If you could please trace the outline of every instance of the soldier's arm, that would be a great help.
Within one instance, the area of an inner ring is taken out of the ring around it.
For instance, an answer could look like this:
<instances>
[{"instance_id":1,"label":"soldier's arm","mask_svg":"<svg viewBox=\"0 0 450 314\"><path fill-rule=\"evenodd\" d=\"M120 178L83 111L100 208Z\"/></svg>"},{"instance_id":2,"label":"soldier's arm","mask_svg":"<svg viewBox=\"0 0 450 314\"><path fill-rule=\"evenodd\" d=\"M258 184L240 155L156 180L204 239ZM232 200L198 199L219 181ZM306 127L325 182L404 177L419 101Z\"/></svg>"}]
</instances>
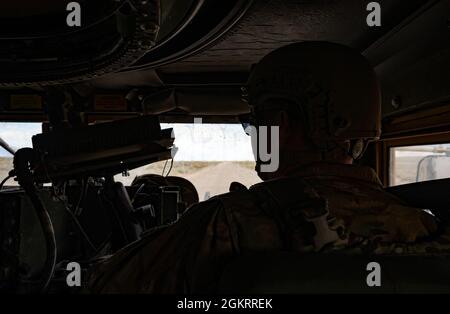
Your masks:
<instances>
[{"instance_id":1,"label":"soldier's arm","mask_svg":"<svg viewBox=\"0 0 450 314\"><path fill-rule=\"evenodd\" d=\"M194 205L187 212L178 222L153 234L151 234L119 251L113 256L95 268L89 280L89 288L91 292L98 293L184 293L213 289L220 275L220 271L228 257L232 257L235 251L228 221L222 203L216 198Z\"/></svg>"}]
</instances>

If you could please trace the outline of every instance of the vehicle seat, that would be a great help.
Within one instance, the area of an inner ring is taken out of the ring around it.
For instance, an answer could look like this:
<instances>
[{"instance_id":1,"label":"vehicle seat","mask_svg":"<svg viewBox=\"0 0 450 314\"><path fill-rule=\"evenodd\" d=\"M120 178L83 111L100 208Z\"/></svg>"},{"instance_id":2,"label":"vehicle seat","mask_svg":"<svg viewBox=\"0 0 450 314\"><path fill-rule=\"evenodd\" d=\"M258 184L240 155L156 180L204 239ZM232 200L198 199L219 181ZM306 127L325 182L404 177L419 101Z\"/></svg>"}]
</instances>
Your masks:
<instances>
[{"instance_id":1,"label":"vehicle seat","mask_svg":"<svg viewBox=\"0 0 450 314\"><path fill-rule=\"evenodd\" d=\"M219 293L228 294L276 294L361 293L450 293L450 256L441 257L425 256L373 256L329 254L304 254L285 252L255 254L238 257L227 266L221 278L219 286ZM369 287L366 282L367 277L371 271L365 270L369 262L376 262L380 264L381 270L381 287Z\"/></svg>"}]
</instances>

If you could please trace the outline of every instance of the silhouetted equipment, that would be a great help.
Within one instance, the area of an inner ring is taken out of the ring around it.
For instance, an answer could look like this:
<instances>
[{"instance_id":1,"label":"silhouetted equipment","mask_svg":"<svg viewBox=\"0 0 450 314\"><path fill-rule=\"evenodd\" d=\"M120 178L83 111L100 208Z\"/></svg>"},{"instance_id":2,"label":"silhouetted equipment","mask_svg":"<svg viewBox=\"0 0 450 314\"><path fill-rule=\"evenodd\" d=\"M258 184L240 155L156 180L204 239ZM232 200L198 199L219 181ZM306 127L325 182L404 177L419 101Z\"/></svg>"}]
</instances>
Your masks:
<instances>
[{"instance_id":1,"label":"silhouetted equipment","mask_svg":"<svg viewBox=\"0 0 450 314\"><path fill-rule=\"evenodd\" d=\"M132 202L134 209L134 216L140 219L143 224L143 230L158 226L169 224L177 221L180 215L185 211L186 207L194 202L198 202L198 197L194 186L191 187L195 190L189 191L191 183L185 179L174 177L165 177L154 174L147 174L135 178L129 191L132 196Z\"/></svg>"},{"instance_id":2,"label":"silhouetted equipment","mask_svg":"<svg viewBox=\"0 0 450 314\"><path fill-rule=\"evenodd\" d=\"M56 235L53 222L46 204L43 200L38 184L51 181L54 189L60 182L64 182L63 196L66 197L66 182L71 179L79 179L83 182L79 199L71 209L67 209L96 255L100 249L94 246L78 221L78 211L82 201L89 189L87 178L103 180L96 196L108 207L107 214L103 218L111 221L111 235L109 240L112 250L117 250L138 239L143 229L138 218L133 216L134 209L123 183L114 182L114 175L125 171L157 161L171 158L173 141L172 129L161 130L158 118L154 116L145 116L132 119L110 122L75 128L59 128L51 132L35 135L32 139L34 148L23 148L14 153L14 170L10 172L10 176L14 176L27 195L37 216L39 222L29 224L33 226L40 225L45 241L45 263L38 272L38 277L32 281L30 291L45 292L55 272L57 261ZM9 285L17 284L17 263L10 259L17 258L21 251L13 247L15 254L10 255L7 265L0 265L4 269L10 269L14 273L6 279ZM164 209L169 213L168 208L172 205L176 215L178 197L174 202L164 205ZM20 232L16 230L7 236L14 240ZM174 198L165 197L166 201Z\"/></svg>"},{"instance_id":3,"label":"silhouetted equipment","mask_svg":"<svg viewBox=\"0 0 450 314\"><path fill-rule=\"evenodd\" d=\"M48 182L55 179L74 178L86 175L96 177L109 176L154 162L171 158L171 148L173 144L172 129L161 130L158 118L154 116L145 116L137 118L115 121L78 128L66 129L37 135L32 138L34 150L36 154L36 168L34 172L35 180L42 182Z\"/></svg>"},{"instance_id":4,"label":"silhouetted equipment","mask_svg":"<svg viewBox=\"0 0 450 314\"><path fill-rule=\"evenodd\" d=\"M38 194L38 190L34 181L32 170L32 162L34 155L32 148L21 148L14 155L14 170L12 171L20 185L23 189L31 202L39 221L45 239L46 255L46 260L38 281L38 285L36 288L36 292L45 292L53 276L56 264L57 250L55 234L53 224L48 211Z\"/></svg>"},{"instance_id":5,"label":"silhouetted equipment","mask_svg":"<svg viewBox=\"0 0 450 314\"><path fill-rule=\"evenodd\" d=\"M0 139L0 147L1 147L13 155L14 155L15 151L10 145L9 147L9 144L1 138Z\"/></svg>"},{"instance_id":6,"label":"silhouetted equipment","mask_svg":"<svg viewBox=\"0 0 450 314\"><path fill-rule=\"evenodd\" d=\"M17 10L17 5L10 5L0 4L0 10L5 9L6 18L0 19L0 38L4 44L0 48L0 65L2 69L0 76L0 85L13 86L17 84L27 85L34 84L58 84L94 78L98 76L117 71L133 63L141 57L155 44L160 26L160 0L144 1L126 0L116 1L101 0L93 1L80 0L80 7L82 4L81 23L75 27L66 22L70 11L66 10L66 3L62 4L61 1L47 1L36 10L37 5L27 1L21 1L23 5ZM28 21L24 24L24 15Z\"/></svg>"}]
</instances>

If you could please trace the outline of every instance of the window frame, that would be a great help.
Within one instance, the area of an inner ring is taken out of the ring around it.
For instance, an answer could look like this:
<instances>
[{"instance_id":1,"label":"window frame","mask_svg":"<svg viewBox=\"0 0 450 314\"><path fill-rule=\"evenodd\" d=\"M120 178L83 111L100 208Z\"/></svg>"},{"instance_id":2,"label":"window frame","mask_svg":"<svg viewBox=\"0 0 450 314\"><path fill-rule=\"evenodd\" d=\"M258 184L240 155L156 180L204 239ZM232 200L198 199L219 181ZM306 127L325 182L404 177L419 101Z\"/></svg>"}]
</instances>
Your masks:
<instances>
[{"instance_id":1,"label":"window frame","mask_svg":"<svg viewBox=\"0 0 450 314\"><path fill-rule=\"evenodd\" d=\"M391 154L390 152L391 148L410 146L428 145L432 145L446 143L450 143L450 131L446 132L441 132L433 134L429 134L417 135L409 137L396 138L383 140L377 143L377 173L381 181L385 187L389 187L390 177Z\"/></svg>"},{"instance_id":2,"label":"window frame","mask_svg":"<svg viewBox=\"0 0 450 314\"><path fill-rule=\"evenodd\" d=\"M406 109L387 116L383 119L382 126L382 137L376 144L376 171L381 181L385 187L389 187L390 161L390 148L396 147L450 143L450 103L446 101L424 104L411 109Z\"/></svg>"}]
</instances>

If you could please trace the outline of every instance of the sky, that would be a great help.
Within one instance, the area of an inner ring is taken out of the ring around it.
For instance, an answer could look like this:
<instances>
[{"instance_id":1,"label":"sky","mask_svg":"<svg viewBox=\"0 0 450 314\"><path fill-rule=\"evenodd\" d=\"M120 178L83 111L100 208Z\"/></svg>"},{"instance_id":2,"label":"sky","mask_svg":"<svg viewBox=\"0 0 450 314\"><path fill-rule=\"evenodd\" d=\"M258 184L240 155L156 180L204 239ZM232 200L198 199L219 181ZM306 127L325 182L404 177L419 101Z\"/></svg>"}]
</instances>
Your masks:
<instances>
[{"instance_id":1,"label":"sky","mask_svg":"<svg viewBox=\"0 0 450 314\"><path fill-rule=\"evenodd\" d=\"M24 147L32 147L31 140L31 136L41 132L41 124L37 123L10 123L0 122L0 137L8 143L12 148L16 149ZM13 157L1 147L0 147L0 157Z\"/></svg>"},{"instance_id":2,"label":"sky","mask_svg":"<svg viewBox=\"0 0 450 314\"><path fill-rule=\"evenodd\" d=\"M240 124L161 124L162 129L173 127L175 136L175 145L179 148L174 160L178 161L248 161L253 160L250 137L246 135ZM31 147L31 137L35 134L40 133L42 126L38 123L4 123L0 122L0 136L14 148ZM0 147L0 157L11 157L11 155Z\"/></svg>"},{"instance_id":3,"label":"sky","mask_svg":"<svg viewBox=\"0 0 450 314\"><path fill-rule=\"evenodd\" d=\"M175 145L179 148L174 160L178 161L248 161L253 160L250 137L246 135L240 124L166 124L162 123L160 128L173 128L175 136ZM14 148L31 147L31 137L35 134L40 133L42 126L38 123L8 123L0 122L0 136ZM414 151L414 147L409 151L398 151L396 156L426 156L432 153ZM0 157L11 157L11 155L0 147ZM427 147L432 148L438 146L443 146L450 149L450 144L432 145L421 146L421 148Z\"/></svg>"}]
</instances>

